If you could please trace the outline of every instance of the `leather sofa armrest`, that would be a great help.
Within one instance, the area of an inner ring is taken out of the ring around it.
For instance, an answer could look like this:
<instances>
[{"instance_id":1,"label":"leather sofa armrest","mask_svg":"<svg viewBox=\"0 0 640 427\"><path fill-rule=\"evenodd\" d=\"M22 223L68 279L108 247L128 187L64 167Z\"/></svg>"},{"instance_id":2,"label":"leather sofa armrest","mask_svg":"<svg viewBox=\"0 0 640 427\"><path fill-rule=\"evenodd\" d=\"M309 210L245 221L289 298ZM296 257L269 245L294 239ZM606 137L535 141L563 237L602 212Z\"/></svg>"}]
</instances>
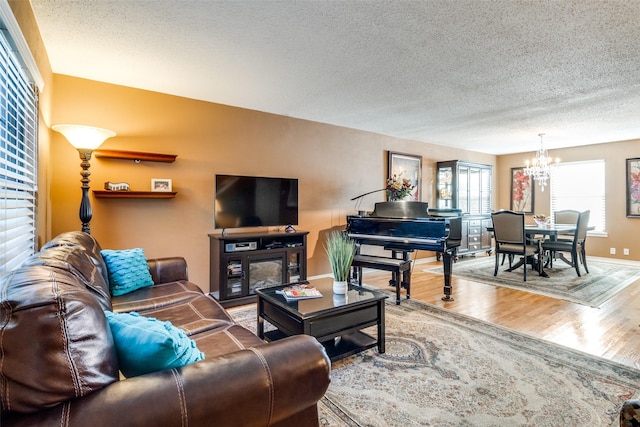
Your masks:
<instances>
[{"instance_id":1,"label":"leather sofa armrest","mask_svg":"<svg viewBox=\"0 0 640 427\"><path fill-rule=\"evenodd\" d=\"M188 273L186 260L181 257L170 257L166 258L150 259L147 262L154 283L166 283L183 280L188 280Z\"/></svg>"},{"instance_id":2,"label":"leather sofa armrest","mask_svg":"<svg viewBox=\"0 0 640 427\"><path fill-rule=\"evenodd\" d=\"M243 350L196 363L179 369L168 370L119 381L85 397L73 400L51 409L27 416L2 419L2 426L48 426L52 425L81 426L95 425L97 419L101 425L135 426L145 425L162 426L261 426L275 424L314 406L324 394L330 382L330 363L322 346L311 336L298 335L252 349Z\"/></svg>"}]
</instances>

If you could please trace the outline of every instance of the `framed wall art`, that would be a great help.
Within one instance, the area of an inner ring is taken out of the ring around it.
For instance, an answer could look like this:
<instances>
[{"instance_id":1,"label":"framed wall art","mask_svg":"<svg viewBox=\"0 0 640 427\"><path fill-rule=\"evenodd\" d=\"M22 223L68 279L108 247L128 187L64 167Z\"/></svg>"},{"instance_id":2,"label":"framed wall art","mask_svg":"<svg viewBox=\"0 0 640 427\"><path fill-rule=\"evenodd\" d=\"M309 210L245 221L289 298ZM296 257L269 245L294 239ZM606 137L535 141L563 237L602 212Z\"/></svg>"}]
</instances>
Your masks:
<instances>
[{"instance_id":1,"label":"framed wall art","mask_svg":"<svg viewBox=\"0 0 640 427\"><path fill-rule=\"evenodd\" d=\"M151 185L151 189L152 191L161 192L171 192L172 190L172 180L170 179L152 179Z\"/></svg>"},{"instance_id":2,"label":"framed wall art","mask_svg":"<svg viewBox=\"0 0 640 427\"><path fill-rule=\"evenodd\" d=\"M626 160L626 211L627 217L640 217L640 158L630 158Z\"/></svg>"},{"instance_id":3,"label":"framed wall art","mask_svg":"<svg viewBox=\"0 0 640 427\"><path fill-rule=\"evenodd\" d=\"M422 157L420 156L389 151L388 154L388 182L393 179L398 180L408 179L414 187L409 196L408 196L402 200L421 201L421 181Z\"/></svg>"},{"instance_id":4,"label":"framed wall art","mask_svg":"<svg viewBox=\"0 0 640 427\"><path fill-rule=\"evenodd\" d=\"M524 173L524 168L520 167L521 168L511 168L511 210L517 212L522 212L526 214L532 214L534 210L534 189L532 177L528 176Z\"/></svg>"}]
</instances>

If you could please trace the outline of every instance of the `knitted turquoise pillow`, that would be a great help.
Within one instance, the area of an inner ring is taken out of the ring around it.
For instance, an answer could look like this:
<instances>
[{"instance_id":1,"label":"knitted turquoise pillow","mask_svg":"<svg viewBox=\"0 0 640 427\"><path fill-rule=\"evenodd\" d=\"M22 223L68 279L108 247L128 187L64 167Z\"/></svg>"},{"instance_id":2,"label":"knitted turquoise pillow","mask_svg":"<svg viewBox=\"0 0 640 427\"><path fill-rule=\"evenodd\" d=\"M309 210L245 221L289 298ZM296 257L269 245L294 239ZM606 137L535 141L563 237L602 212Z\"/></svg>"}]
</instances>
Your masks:
<instances>
[{"instance_id":1,"label":"knitted turquoise pillow","mask_svg":"<svg viewBox=\"0 0 640 427\"><path fill-rule=\"evenodd\" d=\"M148 267L146 258L143 249L139 248L134 249L120 250L102 250L101 254L106 263L110 289L112 296L119 296L133 291L140 288L153 285L153 281Z\"/></svg>"},{"instance_id":2,"label":"knitted turquoise pillow","mask_svg":"<svg viewBox=\"0 0 640 427\"><path fill-rule=\"evenodd\" d=\"M156 319L142 316L135 312L127 313L116 313L104 311L113 335L119 367L125 377L132 377L152 372L184 366L204 359L204 354L196 346L195 342L188 337L184 331L174 326L169 321L163 322Z\"/></svg>"}]
</instances>

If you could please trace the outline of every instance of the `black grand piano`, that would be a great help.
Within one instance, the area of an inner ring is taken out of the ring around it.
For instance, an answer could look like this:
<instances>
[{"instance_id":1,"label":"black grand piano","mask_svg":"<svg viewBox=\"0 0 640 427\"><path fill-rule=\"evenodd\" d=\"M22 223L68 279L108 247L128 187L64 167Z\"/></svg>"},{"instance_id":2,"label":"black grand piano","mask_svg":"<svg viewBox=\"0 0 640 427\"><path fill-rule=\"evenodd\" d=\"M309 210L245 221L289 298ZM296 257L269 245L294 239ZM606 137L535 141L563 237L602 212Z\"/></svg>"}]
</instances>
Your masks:
<instances>
[{"instance_id":1,"label":"black grand piano","mask_svg":"<svg viewBox=\"0 0 640 427\"><path fill-rule=\"evenodd\" d=\"M442 255L444 270L444 293L443 300L452 300L451 293L451 271L452 261L460 244L461 238L461 211L456 209L428 209L428 203L409 201L376 202L374 211L365 216L357 215L347 217L347 234L360 244L381 246L395 254L401 251L406 258L408 253L414 250L427 250L436 252Z\"/></svg>"}]
</instances>

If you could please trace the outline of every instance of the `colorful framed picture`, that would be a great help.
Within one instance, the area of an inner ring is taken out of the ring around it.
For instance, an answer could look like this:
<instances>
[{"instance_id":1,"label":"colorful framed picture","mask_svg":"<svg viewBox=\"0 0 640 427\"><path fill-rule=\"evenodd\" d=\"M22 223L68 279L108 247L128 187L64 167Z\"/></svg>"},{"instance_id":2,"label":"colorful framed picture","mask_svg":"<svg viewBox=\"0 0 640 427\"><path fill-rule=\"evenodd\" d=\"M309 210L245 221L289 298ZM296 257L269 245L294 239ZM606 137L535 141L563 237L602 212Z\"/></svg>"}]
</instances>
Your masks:
<instances>
[{"instance_id":1,"label":"colorful framed picture","mask_svg":"<svg viewBox=\"0 0 640 427\"><path fill-rule=\"evenodd\" d=\"M413 187L409 195L401 197L400 200L421 201L421 181L422 157L414 155L388 151L388 183L392 180L401 184L406 178Z\"/></svg>"},{"instance_id":2,"label":"colorful framed picture","mask_svg":"<svg viewBox=\"0 0 640 427\"><path fill-rule=\"evenodd\" d=\"M630 158L626 160L626 217L640 217L640 158Z\"/></svg>"},{"instance_id":3,"label":"colorful framed picture","mask_svg":"<svg viewBox=\"0 0 640 427\"><path fill-rule=\"evenodd\" d=\"M534 210L534 194L533 178L524 173L524 168L520 167L521 168L511 168L511 210L517 212L522 212L526 214L532 214Z\"/></svg>"},{"instance_id":4,"label":"colorful framed picture","mask_svg":"<svg viewBox=\"0 0 640 427\"><path fill-rule=\"evenodd\" d=\"M155 192L171 192L172 190L172 180L170 179L152 179L151 186L151 190Z\"/></svg>"}]
</instances>

